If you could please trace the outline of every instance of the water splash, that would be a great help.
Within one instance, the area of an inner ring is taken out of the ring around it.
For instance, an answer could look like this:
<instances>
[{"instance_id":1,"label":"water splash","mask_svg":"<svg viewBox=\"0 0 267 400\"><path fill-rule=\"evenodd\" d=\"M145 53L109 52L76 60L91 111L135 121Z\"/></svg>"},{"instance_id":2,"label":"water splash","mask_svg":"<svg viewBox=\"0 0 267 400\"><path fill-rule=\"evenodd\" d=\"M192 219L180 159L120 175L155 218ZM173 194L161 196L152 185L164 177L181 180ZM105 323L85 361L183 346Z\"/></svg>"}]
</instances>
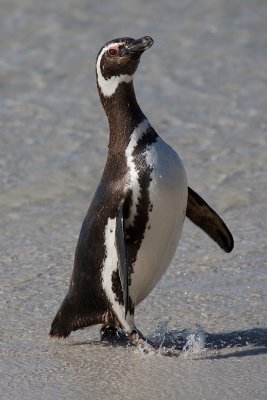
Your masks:
<instances>
[{"instance_id":1,"label":"water splash","mask_svg":"<svg viewBox=\"0 0 267 400\"><path fill-rule=\"evenodd\" d=\"M169 321L162 321L156 328L148 338L158 347L158 352L162 354L173 352L176 350L183 351L183 353L198 354L202 353L205 348L206 333L202 327L197 325L195 332L193 329L186 329L182 331L168 330Z\"/></svg>"},{"instance_id":2,"label":"water splash","mask_svg":"<svg viewBox=\"0 0 267 400\"><path fill-rule=\"evenodd\" d=\"M205 349L205 345L206 333L202 327L201 326L197 326L197 328L196 332L189 331L187 336L185 346L184 344L183 351L184 353L195 354L201 354Z\"/></svg>"},{"instance_id":3,"label":"water splash","mask_svg":"<svg viewBox=\"0 0 267 400\"><path fill-rule=\"evenodd\" d=\"M153 331L151 335L149 335L149 339L156 345L160 347L162 347L163 344L166 338L166 336L168 332L168 327L169 321L163 321L159 323L159 324Z\"/></svg>"}]
</instances>

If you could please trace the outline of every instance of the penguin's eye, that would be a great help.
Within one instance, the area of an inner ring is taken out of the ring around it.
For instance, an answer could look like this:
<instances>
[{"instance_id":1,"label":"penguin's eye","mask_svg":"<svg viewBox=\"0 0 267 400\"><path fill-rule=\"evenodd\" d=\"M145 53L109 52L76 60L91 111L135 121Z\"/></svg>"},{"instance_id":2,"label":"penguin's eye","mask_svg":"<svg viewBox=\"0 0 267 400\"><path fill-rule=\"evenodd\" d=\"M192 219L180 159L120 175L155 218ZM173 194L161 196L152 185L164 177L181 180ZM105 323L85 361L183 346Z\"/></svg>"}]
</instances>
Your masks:
<instances>
[{"instance_id":1,"label":"penguin's eye","mask_svg":"<svg viewBox=\"0 0 267 400\"><path fill-rule=\"evenodd\" d=\"M111 48L108 50L108 54L111 56L116 56L114 55L118 54L118 48Z\"/></svg>"}]
</instances>

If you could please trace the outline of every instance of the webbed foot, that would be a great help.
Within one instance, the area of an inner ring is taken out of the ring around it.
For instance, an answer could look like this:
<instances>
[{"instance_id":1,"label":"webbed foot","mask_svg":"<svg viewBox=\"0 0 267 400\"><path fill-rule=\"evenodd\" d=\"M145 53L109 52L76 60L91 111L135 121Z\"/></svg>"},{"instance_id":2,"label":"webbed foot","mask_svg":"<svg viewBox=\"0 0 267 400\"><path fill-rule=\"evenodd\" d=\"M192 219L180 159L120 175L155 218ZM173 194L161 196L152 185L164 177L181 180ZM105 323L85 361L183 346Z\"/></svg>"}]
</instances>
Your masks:
<instances>
[{"instance_id":1,"label":"webbed foot","mask_svg":"<svg viewBox=\"0 0 267 400\"><path fill-rule=\"evenodd\" d=\"M172 353L171 349L167 349L163 347L156 345L150 340L144 337L140 331L134 330L129 334L127 334L127 336L131 344L135 345L136 347L146 354L150 353L151 354L155 353L158 354L170 356L172 355Z\"/></svg>"}]
</instances>

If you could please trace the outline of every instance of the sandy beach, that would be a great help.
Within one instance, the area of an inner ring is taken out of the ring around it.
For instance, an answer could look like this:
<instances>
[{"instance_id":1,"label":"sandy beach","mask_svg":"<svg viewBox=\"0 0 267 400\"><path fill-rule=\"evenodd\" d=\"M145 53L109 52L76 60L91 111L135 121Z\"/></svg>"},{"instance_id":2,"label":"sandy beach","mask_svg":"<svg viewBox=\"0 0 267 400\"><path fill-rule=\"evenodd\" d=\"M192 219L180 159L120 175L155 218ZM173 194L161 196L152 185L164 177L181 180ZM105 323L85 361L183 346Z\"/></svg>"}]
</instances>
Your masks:
<instances>
[{"instance_id":1,"label":"sandy beach","mask_svg":"<svg viewBox=\"0 0 267 400\"><path fill-rule=\"evenodd\" d=\"M0 77L0 218L0 292L0 397L4 400L138 399L221 400L265 400L267 389L267 258L266 254L267 190L267 2L260 0L180 0L152 1L38 0L1 0L0 30L1 38ZM184 163L190 184L223 218L233 233L236 249L226 255L202 232L187 220L176 254L167 272L154 290L136 311L136 323L142 332L170 348L179 342L183 350L172 350L172 357L152 354L146 355L122 342L113 345L99 342L99 326L75 332L67 340L51 340L48 335L51 322L68 288L76 244L81 224L102 173L107 153L108 124L97 93L95 78L95 58L101 46L107 41L120 36L140 37L146 35L153 37L155 45L144 54L135 78L136 95L140 105L156 130L179 154Z\"/></svg>"}]
</instances>

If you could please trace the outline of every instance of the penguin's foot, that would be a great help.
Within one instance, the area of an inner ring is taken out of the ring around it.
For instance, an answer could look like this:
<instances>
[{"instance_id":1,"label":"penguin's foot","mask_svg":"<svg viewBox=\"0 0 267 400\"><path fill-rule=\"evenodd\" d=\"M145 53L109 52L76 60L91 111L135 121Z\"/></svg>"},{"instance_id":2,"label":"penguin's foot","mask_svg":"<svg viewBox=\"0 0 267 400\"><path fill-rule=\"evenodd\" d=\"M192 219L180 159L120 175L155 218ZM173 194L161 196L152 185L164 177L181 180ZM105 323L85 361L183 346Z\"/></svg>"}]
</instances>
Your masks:
<instances>
[{"instance_id":1,"label":"penguin's foot","mask_svg":"<svg viewBox=\"0 0 267 400\"><path fill-rule=\"evenodd\" d=\"M142 352L146 354L157 354L171 356L173 353L172 349L168 349L164 347L156 345L150 340L145 337L141 332L135 329L130 332L129 334L125 334L122 330L115 328L117 327L111 326L103 325L100 330L101 341L107 342L115 344L121 343L127 344L127 340L128 341Z\"/></svg>"},{"instance_id":2,"label":"penguin's foot","mask_svg":"<svg viewBox=\"0 0 267 400\"><path fill-rule=\"evenodd\" d=\"M153 354L153 353L158 354L170 356L172 355L171 349L167 349L163 347L155 345L153 342L143 336L141 332L136 330L133 330L130 334L126 334L131 344L135 345L138 349L142 351L143 353L148 354L148 353Z\"/></svg>"}]
</instances>

